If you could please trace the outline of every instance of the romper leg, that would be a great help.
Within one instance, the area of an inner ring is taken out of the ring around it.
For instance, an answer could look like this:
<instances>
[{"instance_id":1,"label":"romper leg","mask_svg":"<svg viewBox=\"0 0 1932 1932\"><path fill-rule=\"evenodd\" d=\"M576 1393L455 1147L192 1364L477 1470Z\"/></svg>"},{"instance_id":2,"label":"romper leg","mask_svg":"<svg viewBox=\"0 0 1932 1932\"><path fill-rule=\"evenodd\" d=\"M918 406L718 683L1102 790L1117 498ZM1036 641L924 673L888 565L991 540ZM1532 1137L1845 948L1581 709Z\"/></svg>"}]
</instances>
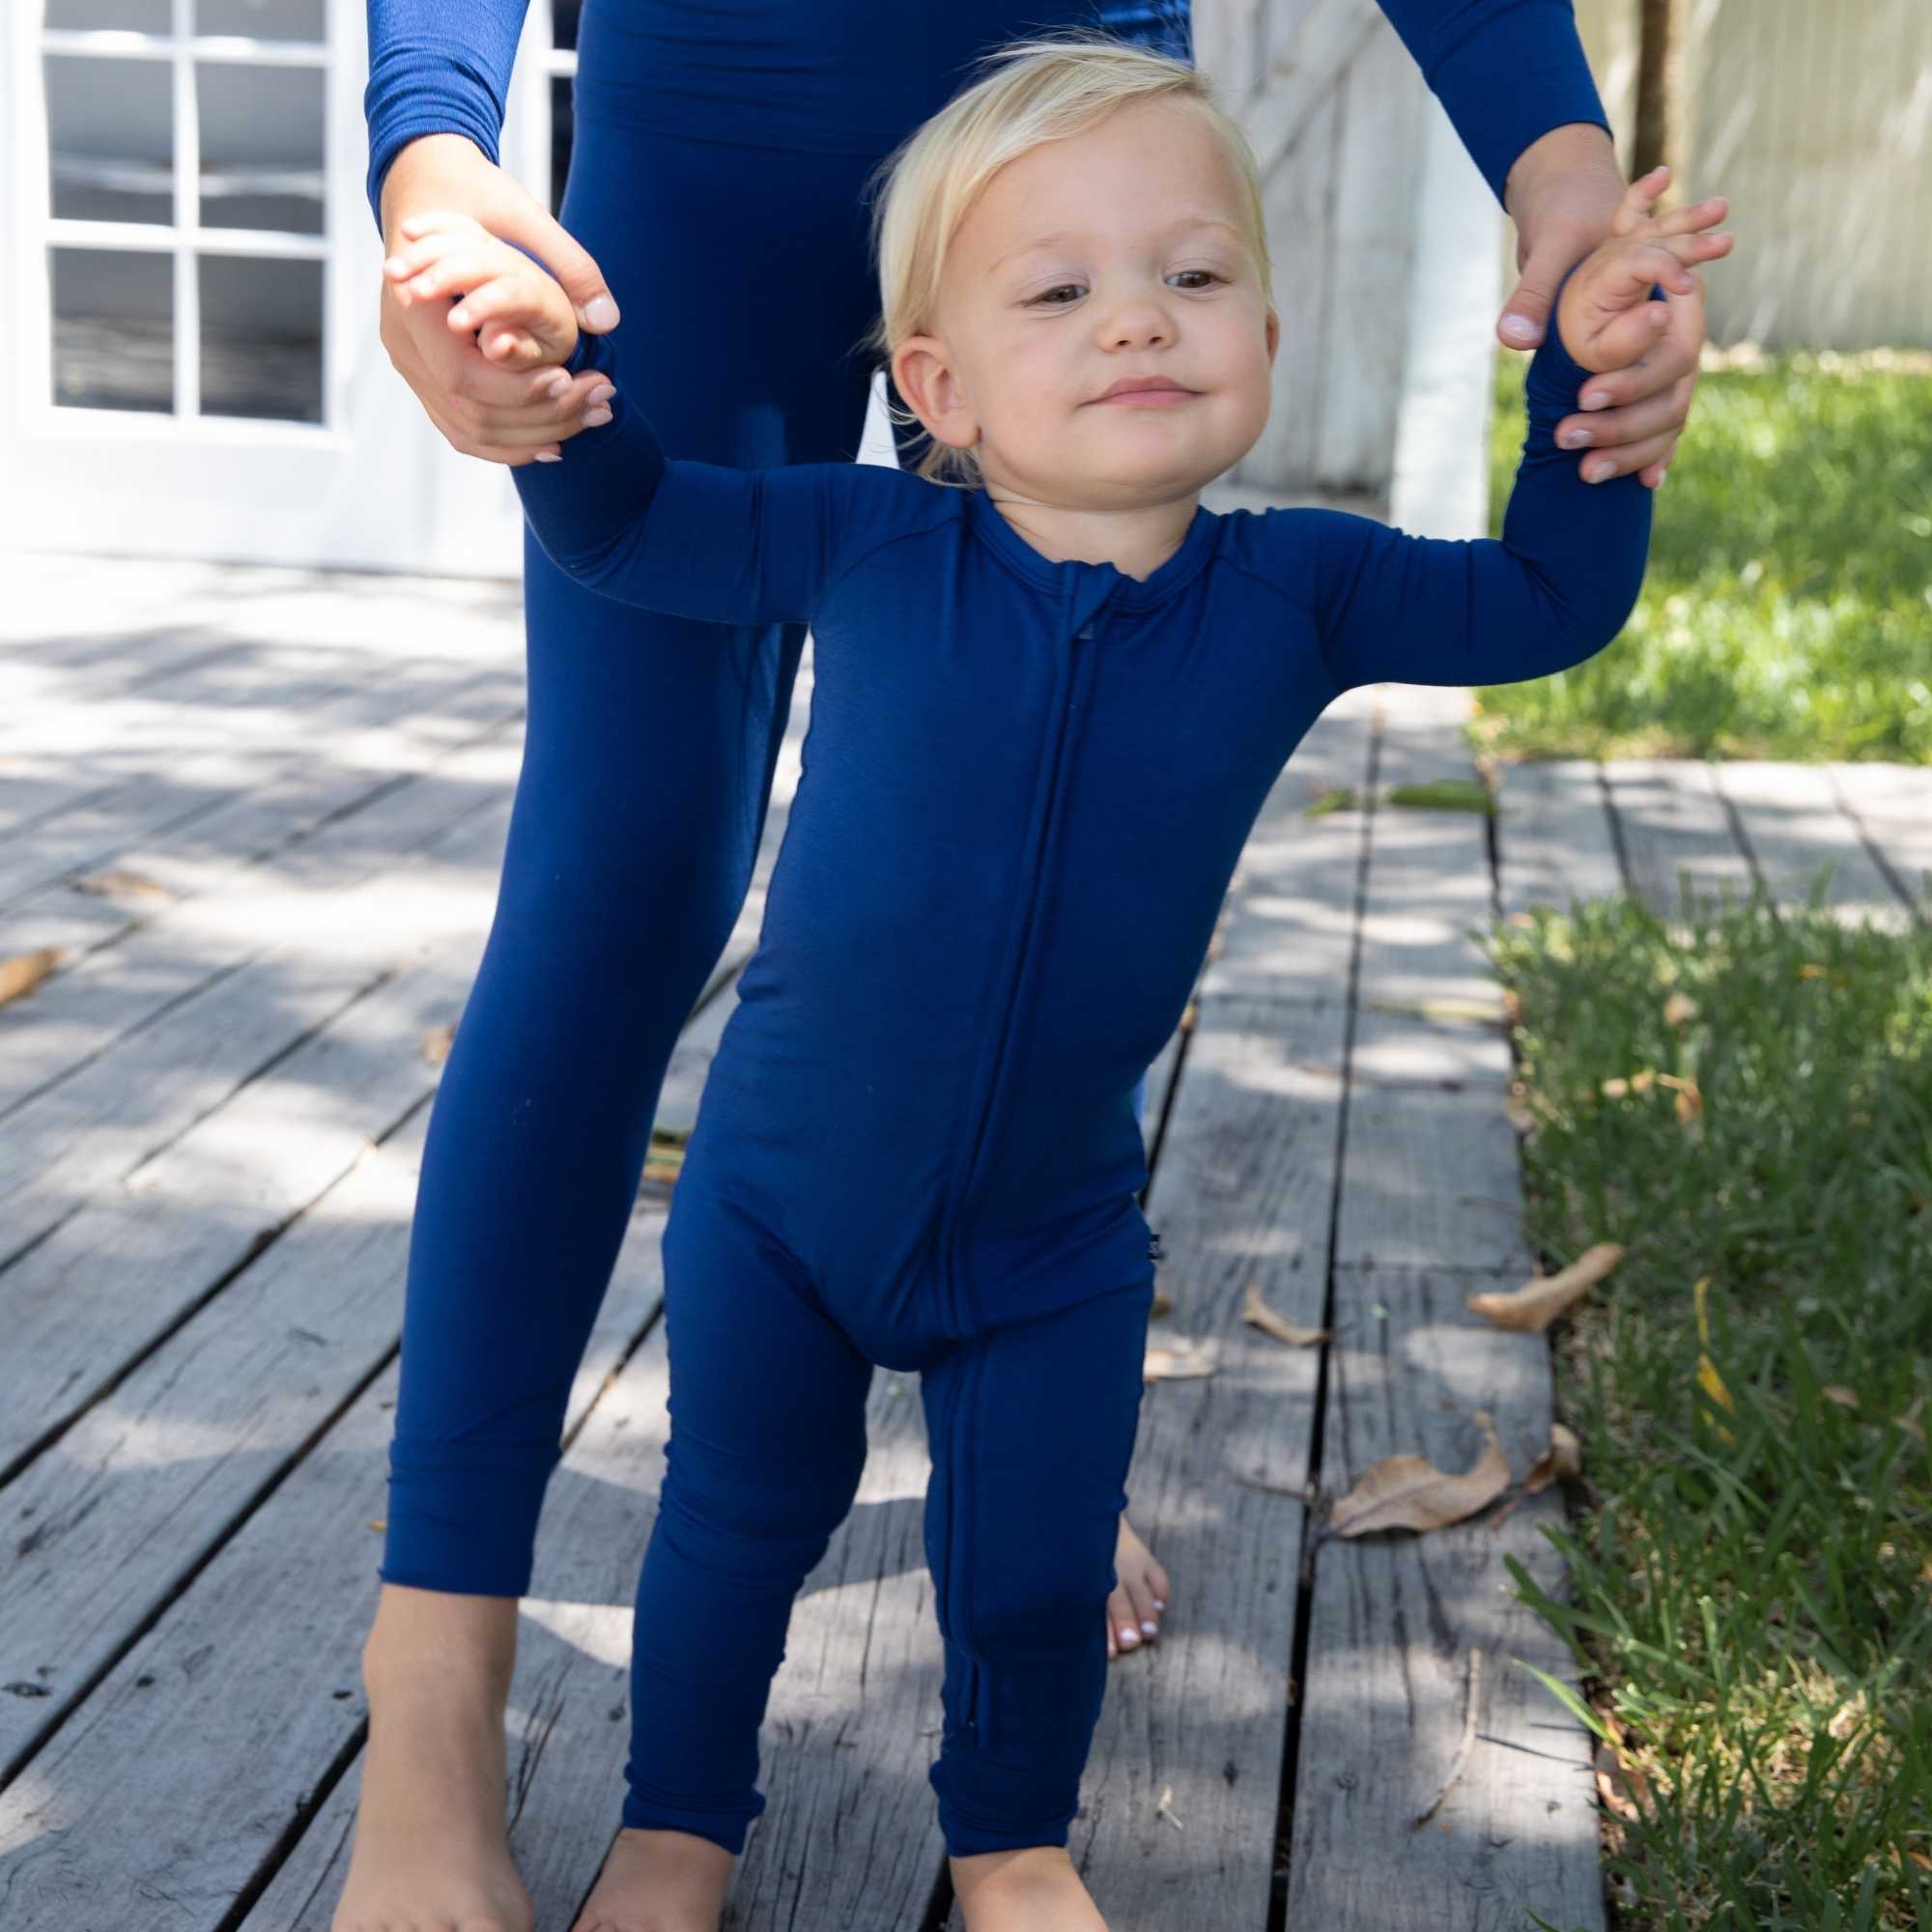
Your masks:
<instances>
[{"instance_id":1,"label":"romper leg","mask_svg":"<svg viewBox=\"0 0 1932 1932\"><path fill-rule=\"evenodd\" d=\"M795 1261L748 1212L695 1184L689 1173L680 1181L664 1239L671 1427L657 1515L638 1585L631 1678L632 1739L622 1821L626 1827L688 1831L741 1852L748 1825L766 1805L756 1787L759 1731L797 1590L849 1510L866 1460L865 1409L872 1367L823 1309Z\"/></svg>"},{"instance_id":2,"label":"romper leg","mask_svg":"<svg viewBox=\"0 0 1932 1932\"><path fill-rule=\"evenodd\" d=\"M930 1773L949 1853L954 1856L1065 1842L1108 1674L1102 1610L1117 1578L1112 1557L1139 1415L1151 1275L1125 1290L1103 1293L1053 1314L1002 1326L959 1346L922 1380L934 1468L924 1522L946 1660L941 1754Z\"/></svg>"}]
</instances>

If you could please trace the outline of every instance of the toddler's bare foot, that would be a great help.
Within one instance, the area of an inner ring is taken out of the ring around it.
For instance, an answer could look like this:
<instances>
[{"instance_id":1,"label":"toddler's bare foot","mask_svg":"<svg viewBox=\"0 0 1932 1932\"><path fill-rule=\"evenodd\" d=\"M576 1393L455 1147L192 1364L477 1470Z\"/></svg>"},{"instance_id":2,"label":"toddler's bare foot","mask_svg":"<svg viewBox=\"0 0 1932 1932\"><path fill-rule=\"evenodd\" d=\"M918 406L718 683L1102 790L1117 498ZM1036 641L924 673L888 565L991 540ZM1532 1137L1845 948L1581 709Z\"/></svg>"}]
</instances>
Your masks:
<instances>
[{"instance_id":1,"label":"toddler's bare foot","mask_svg":"<svg viewBox=\"0 0 1932 1932\"><path fill-rule=\"evenodd\" d=\"M949 1859L954 1890L968 1932L1107 1932L1106 1922L1075 1871L1065 1848L1043 1846Z\"/></svg>"},{"instance_id":2,"label":"toddler's bare foot","mask_svg":"<svg viewBox=\"0 0 1932 1932\"><path fill-rule=\"evenodd\" d=\"M717 1842L679 1831L621 1828L596 1884L571 1932L718 1932L734 1855Z\"/></svg>"},{"instance_id":3,"label":"toddler's bare foot","mask_svg":"<svg viewBox=\"0 0 1932 1932\"><path fill-rule=\"evenodd\" d=\"M384 1586L385 1598L362 1658L370 1719L349 1874L330 1924L332 1932L386 1932L392 1927L436 1925L461 1932L532 1932L533 1905L510 1859L505 1833L505 1743L503 1719L515 1633L516 1600L452 1597L410 1590L406 1608L392 1611L400 1586Z\"/></svg>"},{"instance_id":4,"label":"toddler's bare foot","mask_svg":"<svg viewBox=\"0 0 1932 1932\"><path fill-rule=\"evenodd\" d=\"M1132 1650L1158 1634L1159 1618L1169 1600L1169 1577L1122 1515L1120 1519L1115 1562L1119 1582L1108 1600L1105 1613L1109 1661L1114 1660L1122 1649Z\"/></svg>"}]
</instances>

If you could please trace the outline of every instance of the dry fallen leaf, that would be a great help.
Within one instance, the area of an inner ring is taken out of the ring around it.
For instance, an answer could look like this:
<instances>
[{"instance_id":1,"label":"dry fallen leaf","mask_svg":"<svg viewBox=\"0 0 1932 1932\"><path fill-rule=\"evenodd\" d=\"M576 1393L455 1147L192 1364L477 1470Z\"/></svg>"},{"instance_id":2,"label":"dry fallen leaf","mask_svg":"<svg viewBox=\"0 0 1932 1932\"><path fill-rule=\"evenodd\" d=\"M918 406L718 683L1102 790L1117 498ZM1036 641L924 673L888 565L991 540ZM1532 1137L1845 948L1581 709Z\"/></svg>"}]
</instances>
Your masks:
<instances>
[{"instance_id":1,"label":"dry fallen leaf","mask_svg":"<svg viewBox=\"0 0 1932 1932\"><path fill-rule=\"evenodd\" d=\"M380 1533L386 1530L386 1519L371 1519L366 1520L369 1528Z\"/></svg>"},{"instance_id":2,"label":"dry fallen leaf","mask_svg":"<svg viewBox=\"0 0 1932 1932\"><path fill-rule=\"evenodd\" d=\"M1517 1331L1542 1332L1621 1261L1624 1251L1620 1243L1605 1241L1594 1244L1570 1264L1551 1276L1535 1278L1514 1292L1475 1293L1466 1297L1467 1308L1501 1328Z\"/></svg>"},{"instance_id":3,"label":"dry fallen leaf","mask_svg":"<svg viewBox=\"0 0 1932 1932\"><path fill-rule=\"evenodd\" d=\"M1707 1312L1707 1292L1712 1276L1705 1274L1693 1286L1693 1300L1696 1323L1701 1347L1696 1374L1697 1381L1714 1403L1735 1413L1735 1405L1719 1372L1707 1351L1710 1338ZM1727 1442L1733 1439L1730 1432L1719 1423L1717 1427L1719 1435Z\"/></svg>"},{"instance_id":4,"label":"dry fallen leaf","mask_svg":"<svg viewBox=\"0 0 1932 1932\"><path fill-rule=\"evenodd\" d=\"M1486 1447L1470 1469L1461 1474L1444 1473L1418 1455L1404 1453L1381 1459L1365 1470L1350 1492L1332 1505L1328 1526L1332 1533L1347 1537L1395 1527L1426 1530L1462 1520L1490 1503L1509 1484L1509 1467L1488 1411L1478 1411L1474 1419L1486 1437Z\"/></svg>"},{"instance_id":5,"label":"dry fallen leaf","mask_svg":"<svg viewBox=\"0 0 1932 1932\"><path fill-rule=\"evenodd\" d=\"M1664 1002L1663 1014L1666 1023L1673 1027L1682 1027L1696 1015L1698 1009L1696 1001L1687 994L1679 992L1673 994Z\"/></svg>"},{"instance_id":6,"label":"dry fallen leaf","mask_svg":"<svg viewBox=\"0 0 1932 1932\"><path fill-rule=\"evenodd\" d=\"M43 947L0 960L0 1005L4 1005L31 991L53 971L63 955L61 948Z\"/></svg>"},{"instance_id":7,"label":"dry fallen leaf","mask_svg":"<svg viewBox=\"0 0 1932 1932\"><path fill-rule=\"evenodd\" d=\"M1522 1479L1521 1487L1526 1493L1538 1493L1557 1477L1573 1479L1580 1474L1582 1460L1580 1441L1572 1430L1560 1422L1552 1422L1549 1444Z\"/></svg>"},{"instance_id":8,"label":"dry fallen leaf","mask_svg":"<svg viewBox=\"0 0 1932 1932\"><path fill-rule=\"evenodd\" d=\"M1241 1319L1279 1340L1293 1346L1311 1346L1328 1338L1332 1332L1326 1328L1313 1328L1294 1323L1270 1307L1263 1300L1257 1284L1251 1281L1246 1288Z\"/></svg>"},{"instance_id":9,"label":"dry fallen leaf","mask_svg":"<svg viewBox=\"0 0 1932 1932\"><path fill-rule=\"evenodd\" d=\"M88 874L71 882L75 890L94 895L146 899L167 899L173 897L167 888L147 875L126 868L108 868Z\"/></svg>"},{"instance_id":10,"label":"dry fallen leaf","mask_svg":"<svg viewBox=\"0 0 1932 1932\"><path fill-rule=\"evenodd\" d=\"M1505 1020L1511 1027L1520 1027L1522 1023L1522 1006L1520 993L1515 987L1504 988L1503 997L1503 1008Z\"/></svg>"},{"instance_id":11,"label":"dry fallen leaf","mask_svg":"<svg viewBox=\"0 0 1932 1932\"><path fill-rule=\"evenodd\" d=\"M1827 1399L1848 1408L1856 1408L1859 1405L1856 1392L1842 1385L1824 1385L1821 1389L1821 1394Z\"/></svg>"},{"instance_id":12,"label":"dry fallen leaf","mask_svg":"<svg viewBox=\"0 0 1932 1932\"><path fill-rule=\"evenodd\" d=\"M421 1036L420 1049L424 1063L433 1067L440 1065L445 1060L450 1049L455 1029L452 1023L426 1029Z\"/></svg>"},{"instance_id":13,"label":"dry fallen leaf","mask_svg":"<svg viewBox=\"0 0 1932 1932\"><path fill-rule=\"evenodd\" d=\"M1179 1340L1171 1344L1148 1348L1144 1362L1144 1380L1197 1378L1210 1377L1218 1371L1210 1344Z\"/></svg>"}]
</instances>

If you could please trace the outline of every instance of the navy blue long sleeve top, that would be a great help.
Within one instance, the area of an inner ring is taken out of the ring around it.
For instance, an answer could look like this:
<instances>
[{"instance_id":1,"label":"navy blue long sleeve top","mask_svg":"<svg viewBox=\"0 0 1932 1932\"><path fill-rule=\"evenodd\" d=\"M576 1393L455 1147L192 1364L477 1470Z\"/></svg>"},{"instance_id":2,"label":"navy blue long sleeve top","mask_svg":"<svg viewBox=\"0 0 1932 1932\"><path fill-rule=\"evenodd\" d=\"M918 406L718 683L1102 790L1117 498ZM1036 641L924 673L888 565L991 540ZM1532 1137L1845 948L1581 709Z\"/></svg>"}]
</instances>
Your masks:
<instances>
[{"instance_id":1,"label":"navy blue long sleeve top","mask_svg":"<svg viewBox=\"0 0 1932 1932\"><path fill-rule=\"evenodd\" d=\"M980 48L1037 24L1040 11L1022 0L631 0L601 7L592 1L582 17L577 92L584 105L614 119L696 138L882 156L908 130L905 77L911 64L956 72ZM1379 0L1499 202L1510 167L1528 145L1558 125L1608 125L1577 37L1570 0ZM398 149L426 132L461 132L496 162L509 82L527 0L367 0L369 73L363 99L369 133L368 200L380 230L382 183Z\"/></svg>"},{"instance_id":2,"label":"navy blue long sleeve top","mask_svg":"<svg viewBox=\"0 0 1932 1932\"><path fill-rule=\"evenodd\" d=\"M560 461L511 469L536 540L571 578L606 596L712 625L810 624L816 667L803 774L769 890L763 934L712 1071L691 1155L719 1140L733 1174L809 1266L858 1267L886 1284L927 1262L930 1233L994 1242L1009 1294L1021 1292L1031 1232L1087 1213L1123 1283L1147 1237L1131 1200L1146 1175L1132 1092L1180 1018L1251 823L1294 746L1338 694L1370 680L1460 684L1531 679L1580 663L1617 636L1641 586L1652 497L1635 475L1586 486L1551 433L1585 376L1552 329L1528 369L1528 434L1498 540L1429 540L1326 507L1195 513L1179 549L1142 581L1106 562L1052 561L1011 527L987 497L881 465L836 462L747 470L668 457L621 377L619 331L581 337L571 361L611 375L612 421L568 439Z\"/></svg>"}]
</instances>

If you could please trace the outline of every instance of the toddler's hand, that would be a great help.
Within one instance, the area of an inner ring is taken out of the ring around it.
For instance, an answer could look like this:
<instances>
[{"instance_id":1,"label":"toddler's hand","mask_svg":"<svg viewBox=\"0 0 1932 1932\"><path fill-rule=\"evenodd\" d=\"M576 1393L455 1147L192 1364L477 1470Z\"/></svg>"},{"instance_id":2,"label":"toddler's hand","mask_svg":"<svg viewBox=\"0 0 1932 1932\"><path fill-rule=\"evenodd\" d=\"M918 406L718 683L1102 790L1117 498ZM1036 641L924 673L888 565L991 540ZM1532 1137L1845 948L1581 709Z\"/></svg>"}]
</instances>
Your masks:
<instances>
[{"instance_id":1,"label":"toddler's hand","mask_svg":"<svg viewBox=\"0 0 1932 1932\"><path fill-rule=\"evenodd\" d=\"M397 226L403 240L384 265L384 275L395 285L398 302L407 307L415 299L442 298L452 302L446 321L453 329L471 332L486 358L512 372L564 361L576 347L578 332L572 302L560 285L538 262L491 234L470 216L453 212L407 215Z\"/></svg>"},{"instance_id":2,"label":"toddler's hand","mask_svg":"<svg viewBox=\"0 0 1932 1932\"><path fill-rule=\"evenodd\" d=\"M1667 303L1649 299L1653 284L1702 308L1704 283L1688 266L1730 252L1733 236L1704 234L1721 219L1726 204L1718 197L1656 216L1655 196L1665 177L1661 169L1630 185L1613 220L1611 236L1579 262L1564 288L1556 315L1563 345L1577 363L1593 372L1619 369L1640 361L1649 347L1662 338L1670 317Z\"/></svg>"}]
</instances>

